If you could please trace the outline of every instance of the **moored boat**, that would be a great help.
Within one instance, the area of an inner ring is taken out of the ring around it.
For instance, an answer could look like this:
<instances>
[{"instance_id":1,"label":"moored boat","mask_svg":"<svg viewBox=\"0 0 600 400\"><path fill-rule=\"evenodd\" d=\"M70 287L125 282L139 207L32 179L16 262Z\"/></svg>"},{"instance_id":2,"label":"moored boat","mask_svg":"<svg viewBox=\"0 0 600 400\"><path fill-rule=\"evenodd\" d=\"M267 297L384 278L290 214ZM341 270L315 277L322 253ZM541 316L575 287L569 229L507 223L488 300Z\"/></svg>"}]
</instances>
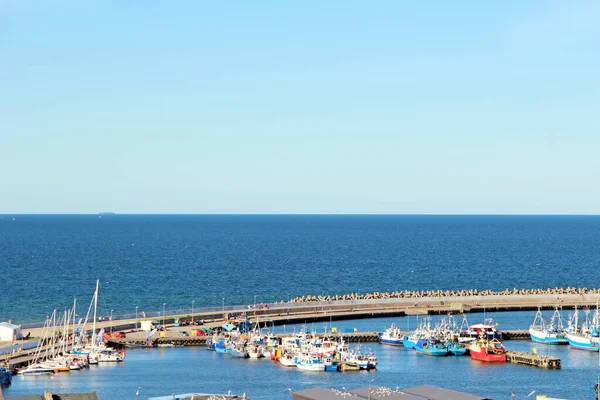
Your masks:
<instances>
[{"instance_id":1,"label":"moored boat","mask_svg":"<svg viewBox=\"0 0 600 400\"><path fill-rule=\"evenodd\" d=\"M43 366L39 364L33 364L17 371L18 375L31 375L52 374L54 370Z\"/></svg>"},{"instance_id":2,"label":"moored boat","mask_svg":"<svg viewBox=\"0 0 600 400\"><path fill-rule=\"evenodd\" d=\"M301 354L294 359L297 368L301 370L317 372L325 371L325 365L322 357L317 356L309 354Z\"/></svg>"},{"instance_id":3,"label":"moored boat","mask_svg":"<svg viewBox=\"0 0 600 400\"><path fill-rule=\"evenodd\" d=\"M531 326L530 327L529 332L531 339L535 342L554 345L563 345L569 343L566 336L566 333L563 327L562 319L557 308L554 313L549 324L546 324L540 309L538 310Z\"/></svg>"},{"instance_id":4,"label":"moored boat","mask_svg":"<svg viewBox=\"0 0 600 400\"><path fill-rule=\"evenodd\" d=\"M589 311L586 311L586 317L584 322L580 328L578 325L578 313L575 309L574 320L569 321L569 326L567 330L566 338L571 348L589 351L600 351L600 334L598 330L599 318L597 309L592 319L589 316Z\"/></svg>"},{"instance_id":5,"label":"moored boat","mask_svg":"<svg viewBox=\"0 0 600 400\"><path fill-rule=\"evenodd\" d=\"M12 380L12 371L6 368L2 367L0 367L0 385L4 385L6 386L11 384Z\"/></svg>"},{"instance_id":6,"label":"moored boat","mask_svg":"<svg viewBox=\"0 0 600 400\"><path fill-rule=\"evenodd\" d=\"M467 350L466 346L462 343L458 342L453 343L448 342L446 345L450 354L456 356L466 355L467 354Z\"/></svg>"},{"instance_id":7,"label":"moored boat","mask_svg":"<svg viewBox=\"0 0 600 400\"><path fill-rule=\"evenodd\" d=\"M502 363L506 362L506 350L500 341L496 339L489 340L484 338L475 341L470 344L468 349L472 359L488 362L498 362Z\"/></svg>"},{"instance_id":8,"label":"moored boat","mask_svg":"<svg viewBox=\"0 0 600 400\"><path fill-rule=\"evenodd\" d=\"M439 341L431 340L424 341L420 341L414 348L418 353L427 355L432 356L446 356L449 352L448 348L445 343Z\"/></svg>"},{"instance_id":9,"label":"moored boat","mask_svg":"<svg viewBox=\"0 0 600 400\"><path fill-rule=\"evenodd\" d=\"M399 328L393 324L389 328L385 329L383 333L378 333L378 338L381 344L397 346L403 346L403 336Z\"/></svg>"},{"instance_id":10,"label":"moored boat","mask_svg":"<svg viewBox=\"0 0 600 400\"><path fill-rule=\"evenodd\" d=\"M283 366L288 367L295 367L297 366L295 362L294 358L291 354L287 353L286 353L282 356L280 356L278 360Z\"/></svg>"}]
</instances>

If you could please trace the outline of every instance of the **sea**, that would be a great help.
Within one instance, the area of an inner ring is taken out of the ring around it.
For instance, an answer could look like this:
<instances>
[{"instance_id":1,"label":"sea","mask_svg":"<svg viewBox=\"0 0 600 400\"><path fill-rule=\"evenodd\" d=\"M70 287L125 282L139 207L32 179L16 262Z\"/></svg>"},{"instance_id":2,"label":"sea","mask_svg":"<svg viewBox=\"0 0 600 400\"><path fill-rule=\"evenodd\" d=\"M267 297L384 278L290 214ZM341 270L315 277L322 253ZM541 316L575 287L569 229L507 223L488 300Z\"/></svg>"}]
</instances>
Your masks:
<instances>
[{"instance_id":1,"label":"sea","mask_svg":"<svg viewBox=\"0 0 600 400\"><path fill-rule=\"evenodd\" d=\"M306 295L334 295L405 290L438 290L573 287L600 287L600 216L428 215L0 215L0 320L21 324L42 321L54 311L72 307L75 296L84 314L94 292L96 279L100 280L99 314L107 316L159 313L190 309L231 308L235 306L278 302ZM497 399L524 398L533 391L553 397L573 399L593 399L590 383L600 374L598 354L536 344L526 341L506 342L508 349L544 352L563 358L563 369L557 372L515 365L488 365L461 358L435 358L420 356L406 349L369 344L378 355L380 363L378 370L354 374L334 373L309 373L285 369L266 360L238 360L197 348L170 348L128 351L125 363L47 377L16 377L12 385L4 390L5 395L29 395L48 389L58 392L97 391L102 400L133 399L140 385L140 399L189 392L246 393L251 399L290 399L289 393L314 386L352 389L372 385L400 388L427 384L468 391ZM345 326L367 331L381 331L392 322L409 328L417 322L406 318L332 322L337 327ZM491 315L504 329L527 329L534 313L498 313ZM474 323L484 319L481 314L468 315ZM277 329L300 329L299 325ZM316 329L329 329L318 323Z\"/></svg>"}]
</instances>

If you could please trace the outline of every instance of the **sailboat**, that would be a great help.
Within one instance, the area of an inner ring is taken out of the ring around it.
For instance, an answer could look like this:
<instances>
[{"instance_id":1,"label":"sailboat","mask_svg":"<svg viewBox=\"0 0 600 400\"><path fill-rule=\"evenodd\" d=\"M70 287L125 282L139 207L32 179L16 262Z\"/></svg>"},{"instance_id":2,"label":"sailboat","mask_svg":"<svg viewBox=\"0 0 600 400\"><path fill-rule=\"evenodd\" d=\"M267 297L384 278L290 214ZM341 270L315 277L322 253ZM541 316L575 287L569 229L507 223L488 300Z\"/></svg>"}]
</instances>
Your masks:
<instances>
[{"instance_id":1,"label":"sailboat","mask_svg":"<svg viewBox=\"0 0 600 400\"><path fill-rule=\"evenodd\" d=\"M100 362L120 362L124 360L125 354L106 346L104 342L104 329L102 329L98 332L96 332L97 307L99 288L99 280L97 280L96 287L90 308L86 317L86 323L88 318L90 310L93 304L92 336L89 343L85 345L81 343L73 347L72 354L87 354L89 359L89 364L96 364ZM81 335L82 339L86 335Z\"/></svg>"},{"instance_id":2,"label":"sailboat","mask_svg":"<svg viewBox=\"0 0 600 400\"><path fill-rule=\"evenodd\" d=\"M54 369L42 365L39 360L43 359L41 353L47 341L50 327L51 325L51 320L52 319L48 318L45 323L40 340L34 354L34 356L30 364L26 367L18 370L17 373L20 375L31 375L52 374Z\"/></svg>"},{"instance_id":3,"label":"sailboat","mask_svg":"<svg viewBox=\"0 0 600 400\"><path fill-rule=\"evenodd\" d=\"M547 325L540 310L537 311L533 322L529 330L531 339L535 342L556 345L563 345L569 343L566 337L560 313L558 309L556 309L549 323Z\"/></svg>"}]
</instances>

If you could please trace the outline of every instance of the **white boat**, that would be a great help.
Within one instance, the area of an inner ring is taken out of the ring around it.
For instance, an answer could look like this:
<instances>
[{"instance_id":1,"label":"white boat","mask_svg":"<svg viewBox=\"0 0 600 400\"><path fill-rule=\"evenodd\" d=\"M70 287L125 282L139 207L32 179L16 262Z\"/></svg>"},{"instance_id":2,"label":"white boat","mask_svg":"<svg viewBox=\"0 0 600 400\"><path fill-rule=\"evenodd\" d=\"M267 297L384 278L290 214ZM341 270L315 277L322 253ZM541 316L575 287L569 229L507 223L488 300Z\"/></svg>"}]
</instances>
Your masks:
<instances>
[{"instance_id":1,"label":"white boat","mask_svg":"<svg viewBox=\"0 0 600 400\"><path fill-rule=\"evenodd\" d=\"M111 348L107 348L100 351L91 353L90 356L90 360L93 359L99 362L122 362L124 359L124 355L121 353Z\"/></svg>"},{"instance_id":2,"label":"white boat","mask_svg":"<svg viewBox=\"0 0 600 400\"><path fill-rule=\"evenodd\" d=\"M546 324L540 309L538 310L529 331L531 339L535 342L556 345L568 344L568 341L566 337L566 333L563 327L562 319L557 308L554 313L549 324Z\"/></svg>"},{"instance_id":3,"label":"white boat","mask_svg":"<svg viewBox=\"0 0 600 400\"><path fill-rule=\"evenodd\" d=\"M403 336L400 330L401 329L393 324L390 327L385 329L384 332L379 334L378 337L381 344L391 345L396 346L403 346Z\"/></svg>"},{"instance_id":4,"label":"white boat","mask_svg":"<svg viewBox=\"0 0 600 400\"><path fill-rule=\"evenodd\" d=\"M19 370L16 372L20 375L33 375L52 374L54 370L50 368L45 367L40 364L32 364L24 368Z\"/></svg>"},{"instance_id":5,"label":"white boat","mask_svg":"<svg viewBox=\"0 0 600 400\"><path fill-rule=\"evenodd\" d=\"M317 372L325 371L325 364L322 357L316 356L311 354L303 353L293 359L295 363L297 368L301 370Z\"/></svg>"},{"instance_id":6,"label":"white boat","mask_svg":"<svg viewBox=\"0 0 600 400\"><path fill-rule=\"evenodd\" d=\"M251 344L247 346L247 351L249 358L255 358L255 359L263 357L263 346L258 346L255 344Z\"/></svg>"},{"instance_id":7,"label":"white boat","mask_svg":"<svg viewBox=\"0 0 600 400\"><path fill-rule=\"evenodd\" d=\"M285 353L279 358L279 362L284 366L289 367L295 367L297 366L294 358L291 354L287 353Z\"/></svg>"},{"instance_id":8,"label":"white boat","mask_svg":"<svg viewBox=\"0 0 600 400\"><path fill-rule=\"evenodd\" d=\"M566 338L572 348L590 351L600 351L600 333L598 329L599 320L598 309L597 309L592 319L589 318L589 311L586 312L586 318L581 327L578 327L578 313L576 309L574 316L574 323L570 321L567 331Z\"/></svg>"}]
</instances>

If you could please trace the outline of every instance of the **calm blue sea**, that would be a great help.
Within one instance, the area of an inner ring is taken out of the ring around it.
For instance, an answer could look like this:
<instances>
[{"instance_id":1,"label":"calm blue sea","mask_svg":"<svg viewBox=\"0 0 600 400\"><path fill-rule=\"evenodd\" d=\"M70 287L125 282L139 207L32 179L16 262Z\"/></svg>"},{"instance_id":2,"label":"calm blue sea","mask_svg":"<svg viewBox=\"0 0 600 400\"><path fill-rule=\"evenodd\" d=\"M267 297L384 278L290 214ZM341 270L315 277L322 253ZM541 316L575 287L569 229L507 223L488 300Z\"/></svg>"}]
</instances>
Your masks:
<instances>
[{"instance_id":1,"label":"calm blue sea","mask_svg":"<svg viewBox=\"0 0 600 400\"><path fill-rule=\"evenodd\" d=\"M290 296L414 289L493 289L567 286L600 287L600 216L471 216L159 215L0 215L0 321L11 320L16 323L42 320L55 308L71 307L74 295L86 309L98 277L101 281L100 313L133 314L136 308L149 312L171 309L210 306L245 304L285 300ZM551 348L565 358L563 371L547 371L517 366L490 366L454 359L431 360L402 349L376 347L383 361L380 370L367 374L305 374L280 368L266 361L251 362L227 359L200 349L169 349L129 352L125 364L48 378L18 378L7 394L29 393L41 387L99 390L103 400L131 398L140 384L147 396L195 390L247 392L254 398L288 399L287 387L296 390L310 386L361 387L373 379L381 385L401 387L427 383L469 390L498 398L510 398L510 386L522 397L537 388L557 397L590 398L586 383L599 372L597 355ZM366 330L381 330L387 321L375 321ZM527 342L512 342L508 348L532 346ZM516 322L512 317L504 321L505 328ZM530 318L522 318L524 327L528 326Z\"/></svg>"}]
</instances>

